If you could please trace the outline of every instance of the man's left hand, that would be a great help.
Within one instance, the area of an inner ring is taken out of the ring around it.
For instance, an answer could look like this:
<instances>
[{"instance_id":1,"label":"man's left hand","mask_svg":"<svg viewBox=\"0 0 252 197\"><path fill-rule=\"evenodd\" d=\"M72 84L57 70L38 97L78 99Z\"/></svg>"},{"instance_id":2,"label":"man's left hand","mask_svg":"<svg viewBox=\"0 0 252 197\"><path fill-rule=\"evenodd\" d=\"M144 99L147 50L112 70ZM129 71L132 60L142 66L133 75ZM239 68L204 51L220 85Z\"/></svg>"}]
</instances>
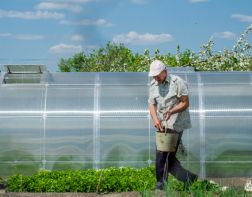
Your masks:
<instances>
[{"instance_id":1,"label":"man's left hand","mask_svg":"<svg viewBox=\"0 0 252 197\"><path fill-rule=\"evenodd\" d=\"M164 120L169 120L170 116L172 115L171 110L169 110L163 113Z\"/></svg>"}]
</instances>

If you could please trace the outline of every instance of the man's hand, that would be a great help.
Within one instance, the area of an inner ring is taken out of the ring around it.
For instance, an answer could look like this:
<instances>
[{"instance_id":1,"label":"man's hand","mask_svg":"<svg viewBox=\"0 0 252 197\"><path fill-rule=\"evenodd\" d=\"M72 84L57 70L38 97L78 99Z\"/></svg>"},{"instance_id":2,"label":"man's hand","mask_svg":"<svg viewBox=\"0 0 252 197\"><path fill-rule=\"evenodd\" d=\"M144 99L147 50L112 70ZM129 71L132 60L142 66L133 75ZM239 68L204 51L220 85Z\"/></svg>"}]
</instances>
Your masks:
<instances>
[{"instance_id":1,"label":"man's hand","mask_svg":"<svg viewBox=\"0 0 252 197\"><path fill-rule=\"evenodd\" d=\"M171 109L170 109L163 113L164 119L165 120L169 120L169 118L170 118L172 114L178 113L183 111L189 107L189 100L188 96L184 96L186 95L182 96L179 98L179 102L176 106Z\"/></svg>"},{"instance_id":2,"label":"man's hand","mask_svg":"<svg viewBox=\"0 0 252 197\"><path fill-rule=\"evenodd\" d=\"M158 119L157 118L154 122L154 123L155 129L156 127L159 131L163 132L164 130L162 126L161 121Z\"/></svg>"},{"instance_id":3,"label":"man's hand","mask_svg":"<svg viewBox=\"0 0 252 197\"><path fill-rule=\"evenodd\" d=\"M168 118L170 118L172 114L171 110L169 110L163 113L164 120L166 120L166 121L170 119Z\"/></svg>"},{"instance_id":4,"label":"man's hand","mask_svg":"<svg viewBox=\"0 0 252 197\"><path fill-rule=\"evenodd\" d=\"M164 130L161 123L161 120L158 118L157 113L156 105L150 104L149 106L149 110L153 120L154 126L156 128L160 131L163 132Z\"/></svg>"}]
</instances>

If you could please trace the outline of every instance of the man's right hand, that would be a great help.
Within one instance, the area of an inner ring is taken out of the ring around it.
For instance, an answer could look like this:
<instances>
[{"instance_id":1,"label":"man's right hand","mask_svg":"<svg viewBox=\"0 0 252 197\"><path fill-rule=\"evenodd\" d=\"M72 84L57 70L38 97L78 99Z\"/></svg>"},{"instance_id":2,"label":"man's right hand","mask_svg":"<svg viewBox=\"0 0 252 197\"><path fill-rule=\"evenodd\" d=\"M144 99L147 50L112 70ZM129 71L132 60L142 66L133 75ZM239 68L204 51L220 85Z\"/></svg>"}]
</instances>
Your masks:
<instances>
[{"instance_id":1,"label":"man's right hand","mask_svg":"<svg viewBox=\"0 0 252 197\"><path fill-rule=\"evenodd\" d=\"M163 132L164 130L162 126L161 121L158 119L154 121L154 123L155 129L156 127L159 131Z\"/></svg>"},{"instance_id":2,"label":"man's right hand","mask_svg":"<svg viewBox=\"0 0 252 197\"><path fill-rule=\"evenodd\" d=\"M156 128L160 131L163 132L164 130L161 124L161 122L158 117L157 114L157 110L155 105L151 104L149 106L149 110L153 120L155 128Z\"/></svg>"}]
</instances>

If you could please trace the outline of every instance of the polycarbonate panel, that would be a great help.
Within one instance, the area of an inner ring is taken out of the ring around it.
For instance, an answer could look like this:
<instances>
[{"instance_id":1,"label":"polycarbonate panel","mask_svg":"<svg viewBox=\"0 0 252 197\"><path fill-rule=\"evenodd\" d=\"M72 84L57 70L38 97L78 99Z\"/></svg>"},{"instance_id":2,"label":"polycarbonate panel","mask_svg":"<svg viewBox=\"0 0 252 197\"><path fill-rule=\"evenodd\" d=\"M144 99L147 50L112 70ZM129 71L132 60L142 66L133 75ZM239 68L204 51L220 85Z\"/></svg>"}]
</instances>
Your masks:
<instances>
[{"instance_id":1,"label":"polycarbonate panel","mask_svg":"<svg viewBox=\"0 0 252 197\"><path fill-rule=\"evenodd\" d=\"M55 117L51 117L46 119L46 123L45 146L45 158L46 162L76 162L74 161L81 162L88 162L93 161L94 150L93 137L93 118L87 117L58 117L60 118Z\"/></svg>"},{"instance_id":2,"label":"polycarbonate panel","mask_svg":"<svg viewBox=\"0 0 252 197\"><path fill-rule=\"evenodd\" d=\"M188 162L195 163L200 162L201 156L200 148L202 141L200 134L200 123L199 125L200 118L197 116L191 116L192 126L190 129L183 131L182 140L182 142L185 148L185 150L186 156L182 159L185 160Z\"/></svg>"},{"instance_id":3,"label":"polycarbonate panel","mask_svg":"<svg viewBox=\"0 0 252 197\"><path fill-rule=\"evenodd\" d=\"M242 84L250 84L251 82L251 77L249 72L203 72L199 73L201 78L201 82L204 84Z\"/></svg>"},{"instance_id":4,"label":"polycarbonate panel","mask_svg":"<svg viewBox=\"0 0 252 197\"><path fill-rule=\"evenodd\" d=\"M187 84L194 85L198 85L198 75L194 73L182 73L184 74L180 73L173 73L179 76L187 82Z\"/></svg>"},{"instance_id":5,"label":"polycarbonate panel","mask_svg":"<svg viewBox=\"0 0 252 197\"><path fill-rule=\"evenodd\" d=\"M200 133L201 135L200 127L199 123L200 119L198 116L193 116L192 114L191 118L192 124L192 128L189 129L184 131L182 137L182 142L183 148L180 147L177 152L177 157L181 162L185 168L199 175L201 174L201 169L203 168L204 170L204 162L201 160L205 158L203 156L202 158L202 153L200 149L202 143L203 143Z\"/></svg>"},{"instance_id":6,"label":"polycarbonate panel","mask_svg":"<svg viewBox=\"0 0 252 197\"><path fill-rule=\"evenodd\" d=\"M44 86L36 85L27 85L23 86L9 85L1 85L0 88L0 116L18 116L16 115L28 116L41 115L41 114L44 109Z\"/></svg>"},{"instance_id":7,"label":"polycarbonate panel","mask_svg":"<svg viewBox=\"0 0 252 197\"><path fill-rule=\"evenodd\" d=\"M122 72L113 72L109 73L99 73L98 77L95 78L100 81L98 82L103 85L112 85L116 86L117 85L121 86L130 85L142 85L146 86L148 84L149 80L147 76L147 73L143 73L139 72L140 73Z\"/></svg>"},{"instance_id":8,"label":"polycarbonate panel","mask_svg":"<svg viewBox=\"0 0 252 197\"><path fill-rule=\"evenodd\" d=\"M107 117L102 117L100 121L100 140L101 162L108 162L117 163L118 161L131 162L146 162L147 164L150 157L150 148L153 148L154 140L149 138L150 133L149 132L149 124L148 119L139 117L115 117L111 118Z\"/></svg>"},{"instance_id":9,"label":"polycarbonate panel","mask_svg":"<svg viewBox=\"0 0 252 197\"><path fill-rule=\"evenodd\" d=\"M155 158L155 130L148 111L148 85L151 80L146 73L53 73L43 79L45 84L24 85L18 84L0 84L0 176L10 175L17 172L32 173L40 168L52 170L100 168L111 166L128 166L141 167L154 164ZM251 169L252 161L251 154L252 102L252 72L199 72L181 73L176 73L188 82L190 101L190 109L192 128L184 131L183 140L185 152L178 151L178 156L183 166L202 177L248 177L252 175Z\"/></svg>"},{"instance_id":10,"label":"polycarbonate panel","mask_svg":"<svg viewBox=\"0 0 252 197\"><path fill-rule=\"evenodd\" d=\"M46 162L45 167L45 169L50 170L70 170L68 169L75 170L79 170L92 169L93 167L93 161L87 162L89 161L72 161L70 157L68 160L64 161L54 161Z\"/></svg>"},{"instance_id":11,"label":"polycarbonate panel","mask_svg":"<svg viewBox=\"0 0 252 197\"><path fill-rule=\"evenodd\" d=\"M234 162L220 161L222 162L206 163L206 177L213 177L232 178L237 179L240 177L242 177L246 179L246 177L249 178L252 176L252 170L251 166L252 166L251 162L243 162L245 161L238 162ZM237 153L232 153L232 155L235 154Z\"/></svg>"},{"instance_id":12,"label":"polycarbonate panel","mask_svg":"<svg viewBox=\"0 0 252 197\"><path fill-rule=\"evenodd\" d=\"M239 116L235 117L223 116L213 116L211 117L206 117L206 128L205 132L207 141L206 142L206 161L213 162L225 161L228 162L238 162L242 161L246 162L250 162L251 167L252 165L252 134L251 130L252 124L252 117Z\"/></svg>"},{"instance_id":13,"label":"polycarbonate panel","mask_svg":"<svg viewBox=\"0 0 252 197\"><path fill-rule=\"evenodd\" d=\"M22 161L20 162L15 162L11 161L7 163L0 163L0 173L1 177L5 177L13 175L20 174L29 176L30 175L37 174L40 169L42 169L42 163L40 162L35 161L31 162Z\"/></svg>"},{"instance_id":14,"label":"polycarbonate panel","mask_svg":"<svg viewBox=\"0 0 252 197\"><path fill-rule=\"evenodd\" d=\"M35 118L31 117L27 118L17 117L4 117L6 118L0 117L1 132L0 133L0 142L1 146L0 151L0 163L26 161L32 163L36 161L41 161L42 145L41 137L43 136L43 118Z\"/></svg>"},{"instance_id":15,"label":"polycarbonate panel","mask_svg":"<svg viewBox=\"0 0 252 197\"><path fill-rule=\"evenodd\" d=\"M252 85L250 84L245 84L241 86L237 84L219 84L217 88L216 85L207 85L203 86L202 94L204 103L204 109L205 113L208 113L205 115L219 115L226 116L251 115L252 113Z\"/></svg>"},{"instance_id":16,"label":"polycarbonate panel","mask_svg":"<svg viewBox=\"0 0 252 197\"><path fill-rule=\"evenodd\" d=\"M47 114L48 116L61 115L93 115L94 105L94 86L89 85L85 86L81 86L79 85L73 86L62 85L58 86L48 86L47 89L47 97L46 108Z\"/></svg>"},{"instance_id":17,"label":"polycarbonate panel","mask_svg":"<svg viewBox=\"0 0 252 197\"><path fill-rule=\"evenodd\" d=\"M121 86L116 85L112 86L108 85L106 86L101 86L100 93L100 109L101 115L105 115L109 116L114 115L116 114L117 116L124 115L132 115L145 116L145 118L148 114L147 108L148 104L147 98L148 92L148 88L147 90L146 86L140 85L119 85Z\"/></svg>"},{"instance_id":18,"label":"polycarbonate panel","mask_svg":"<svg viewBox=\"0 0 252 197\"><path fill-rule=\"evenodd\" d=\"M100 73L95 73L87 72L89 73L77 72L65 73L59 72L61 73L51 73L49 81L50 84L59 84L70 85L68 84L75 85L92 85L95 83L96 77Z\"/></svg>"},{"instance_id":19,"label":"polycarbonate panel","mask_svg":"<svg viewBox=\"0 0 252 197\"><path fill-rule=\"evenodd\" d=\"M198 91L199 93L199 86L193 85L191 85L188 87L189 91L189 109L191 110L189 110L192 115L194 115L198 113L198 108L199 110L200 101L199 101L200 99Z\"/></svg>"},{"instance_id":20,"label":"polycarbonate panel","mask_svg":"<svg viewBox=\"0 0 252 197\"><path fill-rule=\"evenodd\" d=\"M201 164L198 162L192 162L194 163L186 161L181 161L182 166L187 170L188 170L193 173L198 175L199 177L200 175Z\"/></svg>"}]
</instances>

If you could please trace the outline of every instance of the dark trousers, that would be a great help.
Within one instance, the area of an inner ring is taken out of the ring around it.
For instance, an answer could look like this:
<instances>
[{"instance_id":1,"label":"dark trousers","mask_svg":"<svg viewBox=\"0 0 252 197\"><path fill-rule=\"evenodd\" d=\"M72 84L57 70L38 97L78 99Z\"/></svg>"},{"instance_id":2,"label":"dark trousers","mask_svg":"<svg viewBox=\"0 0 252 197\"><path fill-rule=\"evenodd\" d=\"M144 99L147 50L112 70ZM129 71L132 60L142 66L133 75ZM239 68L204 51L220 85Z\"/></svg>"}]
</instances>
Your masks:
<instances>
[{"instance_id":1,"label":"dark trousers","mask_svg":"<svg viewBox=\"0 0 252 197\"><path fill-rule=\"evenodd\" d=\"M170 173L176 178L181 181L185 183L189 183L194 181L196 180L198 176L194 174L182 167L180 163L176 157L176 153L183 133L182 131L179 135L178 140L177 147L175 152L164 152L156 150L156 174L157 182L164 183L168 178L168 173Z\"/></svg>"}]
</instances>

